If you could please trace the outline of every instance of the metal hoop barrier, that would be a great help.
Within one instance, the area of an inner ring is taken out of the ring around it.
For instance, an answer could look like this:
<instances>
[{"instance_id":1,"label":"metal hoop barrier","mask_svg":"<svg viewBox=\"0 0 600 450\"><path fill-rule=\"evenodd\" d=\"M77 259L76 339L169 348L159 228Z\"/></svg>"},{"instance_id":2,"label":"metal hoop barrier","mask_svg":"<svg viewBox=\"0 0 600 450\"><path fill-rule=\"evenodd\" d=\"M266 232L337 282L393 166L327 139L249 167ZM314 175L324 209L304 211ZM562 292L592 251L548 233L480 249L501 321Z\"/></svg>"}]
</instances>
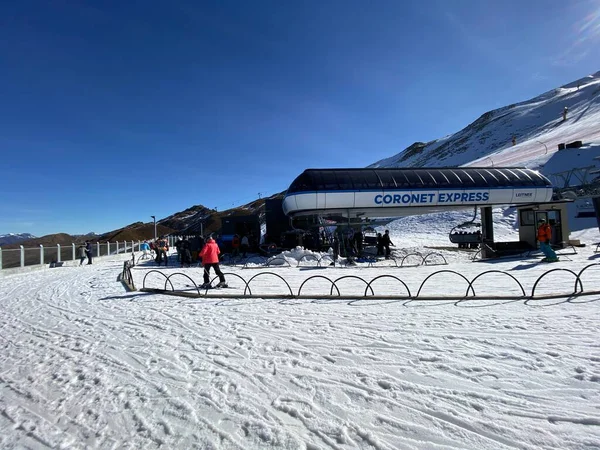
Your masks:
<instances>
[{"instance_id":1,"label":"metal hoop barrier","mask_svg":"<svg viewBox=\"0 0 600 450\"><path fill-rule=\"evenodd\" d=\"M260 264L261 267L265 265L267 258L263 256L252 256L254 257L249 257L244 264L243 269L245 269L252 268L247 265L252 263L255 264ZM258 260L261 262L256 262L256 260Z\"/></svg>"},{"instance_id":2,"label":"metal hoop barrier","mask_svg":"<svg viewBox=\"0 0 600 450\"><path fill-rule=\"evenodd\" d=\"M470 283L468 279L463 275L455 271L449 270L445 269L447 270L443 270L435 272L426 277L424 281L422 282L420 287L417 293L416 298L418 298L420 294L423 287L428 280L434 276L443 273L451 273L457 275L462 278L466 281L469 286L471 284ZM467 291L468 293L468 288Z\"/></svg>"},{"instance_id":3,"label":"metal hoop barrier","mask_svg":"<svg viewBox=\"0 0 600 450\"><path fill-rule=\"evenodd\" d=\"M600 263L593 263L584 267L577 273L569 269L557 268L549 270L541 274L535 281L528 296L522 283L512 274L498 270L491 270L480 273L470 280L463 275L453 270L440 270L428 275L421 283L415 296L413 295L407 283L397 276L389 274L380 275L368 281L358 275L345 275L333 280L323 275L314 275L307 278L302 282L295 293L286 279L282 276L273 272L262 272L253 276L247 281L241 276L235 273L223 273L228 277L232 277L240 281L240 288L234 287L232 294L227 294L227 289L206 290L204 295L199 291L203 290L188 275L178 272L167 276L159 270L151 270L144 274L141 291L190 297L213 298L258 298L277 299L286 298L309 299L330 299L334 298L349 300L387 299L396 300L454 300L458 301L467 300L535 300L594 295L600 295L600 286L588 291L584 289L583 275L588 272L591 267L600 266ZM423 289L432 277L447 274L459 277L465 281L467 287L463 295L443 295L438 293L431 295L422 295ZM513 280L519 292L513 295L477 294L474 286L481 277L497 274L508 277ZM555 274L564 271L574 278L573 290L568 292L536 294L543 279L550 274ZM258 277L263 277L267 275L281 280L286 287L287 293L259 293L253 292L250 286ZM407 294L397 294L387 295L377 294L374 288L379 280L390 278L402 284ZM365 286L364 291L342 295L340 289L340 282L346 282L351 279L361 281ZM171 280L176 275L183 276L192 282L198 294L175 289ZM316 280L326 280L329 284L328 291L317 294L307 294L302 292L306 290L306 285ZM163 288L155 288L146 286L146 280L151 273L157 273L165 278ZM128 260L124 265L123 272L120 276L124 279L129 279L133 286L133 278L131 274L132 263ZM215 276L210 284L216 280Z\"/></svg>"},{"instance_id":4,"label":"metal hoop barrier","mask_svg":"<svg viewBox=\"0 0 600 450\"><path fill-rule=\"evenodd\" d=\"M301 262L305 260L308 261L309 261L309 257L310 258L317 263L317 267L319 265L319 261L322 259L313 254L305 254L298 260L297 267L299 267L301 266Z\"/></svg>"},{"instance_id":5,"label":"metal hoop barrier","mask_svg":"<svg viewBox=\"0 0 600 450\"><path fill-rule=\"evenodd\" d=\"M233 273L223 273L223 275L227 275L229 277L233 276L239 278L244 283L245 287L248 291L249 295L252 295L251 291L243 277L237 274ZM218 276L214 276L212 280L210 280L210 284L212 287L212 283L217 279L218 279ZM205 291L205 295L209 289L212 289L208 286ZM244 290L244 296L245 294L246 290L245 292Z\"/></svg>"},{"instance_id":6,"label":"metal hoop barrier","mask_svg":"<svg viewBox=\"0 0 600 450\"><path fill-rule=\"evenodd\" d=\"M466 292L465 297L468 297L470 290L474 296L476 295L473 286L476 280L484 275L492 273L499 273L507 276L513 279L517 284L521 290L523 297L526 297L525 291L521 283L512 275L508 273L498 270L490 270L482 273L478 275L470 282Z\"/></svg>"},{"instance_id":7,"label":"metal hoop barrier","mask_svg":"<svg viewBox=\"0 0 600 450\"><path fill-rule=\"evenodd\" d=\"M357 279L365 283L366 284L365 295L366 297L366 293L368 289L370 289L373 296L375 294L374 293L368 282L362 278L354 275L345 275L334 280L333 285L330 292L330 296L333 295L333 286L336 286L336 290L337 288L337 282L343 279L348 279L352 278L353 279ZM339 295L339 291L338 289L338 293Z\"/></svg>"},{"instance_id":8,"label":"metal hoop barrier","mask_svg":"<svg viewBox=\"0 0 600 450\"><path fill-rule=\"evenodd\" d=\"M432 252L423 257L423 264L426 265L432 266L433 265L446 265L448 264L445 258L441 253L433 252ZM443 263L428 264L427 261L430 257L440 257L443 261Z\"/></svg>"},{"instance_id":9,"label":"metal hoop barrier","mask_svg":"<svg viewBox=\"0 0 600 450\"><path fill-rule=\"evenodd\" d=\"M386 259L380 260L375 259L374 261L369 261L368 266L369 267L376 267L375 265L377 263L383 261L392 261L394 266L397 267L398 267L398 265L395 257L390 257ZM384 265L379 265L377 267L381 267Z\"/></svg>"},{"instance_id":10,"label":"metal hoop barrier","mask_svg":"<svg viewBox=\"0 0 600 450\"><path fill-rule=\"evenodd\" d=\"M321 262L325 260L330 261L330 262L328 265L335 261L334 260L333 257L327 254L325 255L323 255L318 261L317 265L318 267L322 267Z\"/></svg>"},{"instance_id":11,"label":"metal hoop barrier","mask_svg":"<svg viewBox=\"0 0 600 450\"><path fill-rule=\"evenodd\" d=\"M266 267L271 267L273 262L276 261L283 261L283 263L282 264L278 264L279 266L284 267L291 267L290 263L283 257L272 257L268 259L265 264Z\"/></svg>"},{"instance_id":12,"label":"metal hoop barrier","mask_svg":"<svg viewBox=\"0 0 600 450\"><path fill-rule=\"evenodd\" d=\"M166 280L165 281L164 290L166 290L167 286L167 282L171 284L172 291L174 291L173 285L170 280L170 279L176 275L184 276L186 278L191 281L193 285L196 289L198 293L199 294L200 294L200 290L198 286L191 277L188 276L188 275L181 272L177 272L168 276Z\"/></svg>"},{"instance_id":13,"label":"metal hoop barrier","mask_svg":"<svg viewBox=\"0 0 600 450\"><path fill-rule=\"evenodd\" d=\"M586 271L589 268L595 266L600 266L600 263L592 263L583 268L577 275L577 278L575 282L575 288L574 288L576 291L576 287L578 280L581 287L581 276L585 270ZM581 291L582 293L583 291L583 287Z\"/></svg>"},{"instance_id":14,"label":"metal hoop barrier","mask_svg":"<svg viewBox=\"0 0 600 450\"><path fill-rule=\"evenodd\" d=\"M407 258L417 256L421 259L421 262L415 265L409 266L406 267L413 267L417 266L422 265L424 260L423 256L419 253L409 253L403 257L401 262L400 267L404 267L404 263Z\"/></svg>"},{"instance_id":15,"label":"metal hoop barrier","mask_svg":"<svg viewBox=\"0 0 600 450\"><path fill-rule=\"evenodd\" d=\"M139 264L141 260L142 261L148 260L151 261L153 260L152 256L149 254L145 255L141 254L143 255L140 255L136 262L136 264Z\"/></svg>"},{"instance_id":16,"label":"metal hoop barrier","mask_svg":"<svg viewBox=\"0 0 600 450\"><path fill-rule=\"evenodd\" d=\"M152 273L158 273L164 277L166 278L165 287L164 291L165 289L166 291L166 282L170 282L168 279L169 277L159 270L153 269L146 273L143 279L142 285L144 290L146 287L146 278ZM171 290L174 291L173 285L171 283Z\"/></svg>"},{"instance_id":17,"label":"metal hoop barrier","mask_svg":"<svg viewBox=\"0 0 600 450\"><path fill-rule=\"evenodd\" d=\"M365 289L364 295L366 298L367 294L367 290L370 289L373 294L373 291L371 286L376 280L384 278L391 278L396 280L400 282L405 288L408 293L408 297L406 298L412 298L409 287L407 286L405 282L401 280L397 277L392 275L385 275L385 274L376 277L368 283L366 288Z\"/></svg>"},{"instance_id":18,"label":"metal hoop barrier","mask_svg":"<svg viewBox=\"0 0 600 450\"><path fill-rule=\"evenodd\" d=\"M250 287L250 283L256 278L260 276L267 275L272 275L282 280L288 288L291 297L295 297L290 286L286 280L282 277L279 275L272 272L263 272L253 276L246 284L244 291L244 295L246 295L247 290L251 295Z\"/></svg>"},{"instance_id":19,"label":"metal hoop barrier","mask_svg":"<svg viewBox=\"0 0 600 450\"><path fill-rule=\"evenodd\" d=\"M583 287L579 276L572 271L568 269L560 268L555 268L557 269L552 269L543 274L538 278L534 284L532 289L531 298L535 298L535 291L538 284L541 280L543 278L550 273L560 271L564 271L572 274L575 278L575 284L573 292L567 295L577 295L577 285L578 281L582 293L583 291Z\"/></svg>"},{"instance_id":20,"label":"metal hoop barrier","mask_svg":"<svg viewBox=\"0 0 600 450\"><path fill-rule=\"evenodd\" d=\"M339 290L337 286L334 281L325 276L320 275L316 275L308 278L301 284L298 290L298 296L300 296L302 291L303 286L309 281L313 279L321 278L326 280L330 282L332 287L331 288L332 290L334 286L336 290L339 297L341 295Z\"/></svg>"}]
</instances>

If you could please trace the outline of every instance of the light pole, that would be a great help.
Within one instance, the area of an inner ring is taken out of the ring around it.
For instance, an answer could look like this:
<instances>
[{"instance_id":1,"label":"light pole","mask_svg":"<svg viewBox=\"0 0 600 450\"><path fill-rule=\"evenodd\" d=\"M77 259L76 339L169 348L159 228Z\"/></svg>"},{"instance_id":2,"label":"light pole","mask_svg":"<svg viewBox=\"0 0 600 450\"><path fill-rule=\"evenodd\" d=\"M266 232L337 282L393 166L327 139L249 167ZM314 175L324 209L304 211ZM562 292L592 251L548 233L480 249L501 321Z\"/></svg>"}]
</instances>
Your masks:
<instances>
[{"instance_id":1,"label":"light pole","mask_svg":"<svg viewBox=\"0 0 600 450\"><path fill-rule=\"evenodd\" d=\"M157 218L153 215L149 216L152 218L153 218L154 224L154 241L156 241L157 237L156 219Z\"/></svg>"}]
</instances>

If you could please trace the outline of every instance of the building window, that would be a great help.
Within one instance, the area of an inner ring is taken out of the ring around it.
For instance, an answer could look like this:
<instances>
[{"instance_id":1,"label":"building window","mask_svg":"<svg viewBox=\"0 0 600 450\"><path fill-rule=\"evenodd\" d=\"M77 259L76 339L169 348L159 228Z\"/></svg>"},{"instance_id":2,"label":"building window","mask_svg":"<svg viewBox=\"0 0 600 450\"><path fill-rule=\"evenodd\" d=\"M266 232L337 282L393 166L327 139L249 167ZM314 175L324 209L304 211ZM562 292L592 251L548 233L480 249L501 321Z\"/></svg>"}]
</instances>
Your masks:
<instances>
[{"instance_id":1,"label":"building window","mask_svg":"<svg viewBox=\"0 0 600 450\"><path fill-rule=\"evenodd\" d=\"M520 225L523 226L531 226L535 225L535 212L532 210L521 210L520 213Z\"/></svg>"}]
</instances>

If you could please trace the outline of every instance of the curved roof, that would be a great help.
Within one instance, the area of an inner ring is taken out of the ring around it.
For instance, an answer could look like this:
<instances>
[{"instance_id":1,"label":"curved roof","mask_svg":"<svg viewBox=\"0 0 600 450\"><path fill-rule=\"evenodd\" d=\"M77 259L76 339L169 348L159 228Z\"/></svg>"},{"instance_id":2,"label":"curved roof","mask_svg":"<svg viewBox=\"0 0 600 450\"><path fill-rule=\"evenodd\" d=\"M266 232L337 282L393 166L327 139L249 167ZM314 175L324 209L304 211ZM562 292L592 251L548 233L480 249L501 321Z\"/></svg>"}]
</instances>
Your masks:
<instances>
[{"instance_id":1,"label":"curved roof","mask_svg":"<svg viewBox=\"0 0 600 450\"><path fill-rule=\"evenodd\" d=\"M433 189L511 187L552 187L550 180L535 170L523 168L498 168L449 167L445 168L394 168L336 169L307 169L294 180L288 189L287 194L302 192L327 191L355 191L377 189Z\"/></svg>"}]
</instances>

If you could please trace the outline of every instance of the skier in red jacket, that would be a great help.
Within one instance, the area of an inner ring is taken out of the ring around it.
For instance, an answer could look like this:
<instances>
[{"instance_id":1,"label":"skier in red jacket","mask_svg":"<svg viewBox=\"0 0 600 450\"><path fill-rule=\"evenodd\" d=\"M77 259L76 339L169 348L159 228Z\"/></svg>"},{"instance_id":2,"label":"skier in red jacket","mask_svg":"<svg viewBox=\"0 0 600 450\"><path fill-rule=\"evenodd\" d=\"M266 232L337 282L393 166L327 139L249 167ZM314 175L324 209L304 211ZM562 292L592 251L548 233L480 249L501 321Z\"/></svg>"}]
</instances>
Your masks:
<instances>
[{"instance_id":1,"label":"skier in red jacket","mask_svg":"<svg viewBox=\"0 0 600 450\"><path fill-rule=\"evenodd\" d=\"M203 278L204 284L200 287L203 289L211 288L209 274L211 266L219 278L219 282L216 287L228 287L225 278L219 267L219 258L220 250L214 239L209 238L200 253L200 257L202 258L202 264L204 268Z\"/></svg>"}]
</instances>

